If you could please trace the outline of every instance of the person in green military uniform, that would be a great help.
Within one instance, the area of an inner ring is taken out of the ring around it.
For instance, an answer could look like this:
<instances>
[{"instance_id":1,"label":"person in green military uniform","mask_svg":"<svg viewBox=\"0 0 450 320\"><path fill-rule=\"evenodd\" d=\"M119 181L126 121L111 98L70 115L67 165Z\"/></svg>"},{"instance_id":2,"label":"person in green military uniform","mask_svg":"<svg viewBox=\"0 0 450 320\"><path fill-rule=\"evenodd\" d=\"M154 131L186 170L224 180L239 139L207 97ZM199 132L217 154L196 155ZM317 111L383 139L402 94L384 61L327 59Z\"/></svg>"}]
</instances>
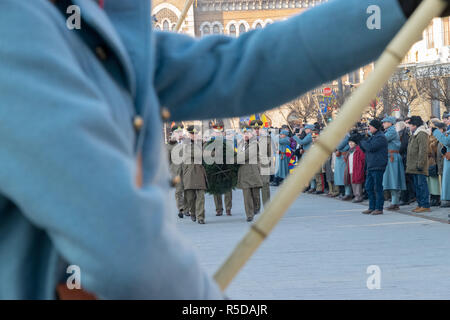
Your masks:
<instances>
[{"instance_id":1,"label":"person in green military uniform","mask_svg":"<svg viewBox=\"0 0 450 320\"><path fill-rule=\"evenodd\" d=\"M171 135L169 140L167 146L169 165L169 170L175 186L175 196L176 204L178 211L178 217L183 219L184 215L189 215L188 210L184 210L186 205L184 195L184 189L183 182L181 178L182 174L182 163L178 163L176 157L179 157L182 150L181 144L183 136L183 125L176 125L171 128Z\"/></svg>"},{"instance_id":2,"label":"person in green military uniform","mask_svg":"<svg viewBox=\"0 0 450 320\"><path fill-rule=\"evenodd\" d=\"M262 183L261 193L263 205L266 205L270 200L270 169L271 165L270 161L272 156L271 138L269 134L262 134L263 122L260 120L251 120L250 125L254 131L255 137L258 143L258 163L260 168ZM260 211L258 210L256 214Z\"/></svg>"},{"instance_id":3,"label":"person in green military uniform","mask_svg":"<svg viewBox=\"0 0 450 320\"><path fill-rule=\"evenodd\" d=\"M238 143L237 152L237 161L240 166L238 172L238 178L237 187L243 190L244 203L247 220L249 222L253 221L254 216L260 209L260 204L261 200L260 195L260 190L263 185L260 172L260 168L257 160L258 156L257 140L252 131L251 126L243 127L243 139Z\"/></svg>"},{"instance_id":4,"label":"person in green military uniform","mask_svg":"<svg viewBox=\"0 0 450 320\"><path fill-rule=\"evenodd\" d=\"M214 201L216 210L216 216L223 216L223 199L225 203L226 216L231 216L232 202L232 190L231 188L224 193L217 193L213 194ZM216 137L222 139L225 144L223 148L223 154L226 154L226 150L228 147L233 148L232 141L228 142L225 138L225 133L223 123L222 121L218 121L212 125L213 133L212 131L213 136L210 141L216 140ZM231 143L230 147L227 143ZM214 154L211 155L214 156Z\"/></svg>"},{"instance_id":5,"label":"person in green military uniform","mask_svg":"<svg viewBox=\"0 0 450 320\"><path fill-rule=\"evenodd\" d=\"M200 130L194 126L189 126L187 130L189 134L189 139L185 139L185 144L183 150L183 173L182 178L184 186L184 196L186 200L186 206L190 213L191 218L194 222L198 219L198 224L205 224L205 191L207 188L207 181L205 169L202 163L203 148L202 141L198 134Z\"/></svg>"}]
</instances>

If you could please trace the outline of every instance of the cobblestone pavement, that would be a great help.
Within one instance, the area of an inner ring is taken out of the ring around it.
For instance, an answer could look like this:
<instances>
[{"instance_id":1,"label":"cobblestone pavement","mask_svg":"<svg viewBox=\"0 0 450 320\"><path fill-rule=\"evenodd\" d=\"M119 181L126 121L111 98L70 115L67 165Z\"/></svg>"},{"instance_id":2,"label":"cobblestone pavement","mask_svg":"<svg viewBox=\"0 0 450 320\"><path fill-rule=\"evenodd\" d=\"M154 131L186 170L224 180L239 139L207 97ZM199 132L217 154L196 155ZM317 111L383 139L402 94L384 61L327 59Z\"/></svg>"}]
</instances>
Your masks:
<instances>
[{"instance_id":1,"label":"cobblestone pavement","mask_svg":"<svg viewBox=\"0 0 450 320\"><path fill-rule=\"evenodd\" d=\"M285 216L230 285L225 293L232 299L450 299L450 225L437 221L447 215L449 210L433 208L432 220L409 215L408 209L415 206L402 207L402 212L390 212L377 216L363 215L364 206L316 195L304 194L298 198ZM177 226L182 234L197 248L201 263L212 276L247 231L250 225L245 220L242 190L234 190L232 216L216 217L213 198L208 195L206 201L206 225L200 225L187 218L177 220ZM371 264L380 267L380 289L368 290L367 281L372 275L366 270ZM277 189L271 189L274 194Z\"/></svg>"}]
</instances>

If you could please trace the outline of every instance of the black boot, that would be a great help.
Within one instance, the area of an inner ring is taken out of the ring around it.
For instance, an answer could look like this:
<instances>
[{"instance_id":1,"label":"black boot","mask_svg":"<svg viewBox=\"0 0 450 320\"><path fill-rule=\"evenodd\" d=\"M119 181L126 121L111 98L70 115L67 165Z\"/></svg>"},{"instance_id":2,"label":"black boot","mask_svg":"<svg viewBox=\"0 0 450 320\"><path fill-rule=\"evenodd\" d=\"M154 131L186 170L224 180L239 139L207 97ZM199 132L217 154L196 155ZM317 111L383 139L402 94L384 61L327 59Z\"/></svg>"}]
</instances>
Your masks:
<instances>
[{"instance_id":1,"label":"black boot","mask_svg":"<svg viewBox=\"0 0 450 320\"><path fill-rule=\"evenodd\" d=\"M273 182L269 184L272 186L279 186L280 182L280 178L278 177L274 177Z\"/></svg>"},{"instance_id":2,"label":"black boot","mask_svg":"<svg viewBox=\"0 0 450 320\"><path fill-rule=\"evenodd\" d=\"M449 208L450 206L450 201L448 200L443 200L445 201L441 201L440 207L443 208Z\"/></svg>"},{"instance_id":3,"label":"black boot","mask_svg":"<svg viewBox=\"0 0 450 320\"><path fill-rule=\"evenodd\" d=\"M440 202L439 200L439 196L434 195L430 195L430 205L431 207L435 207L440 205L439 202Z\"/></svg>"}]
</instances>

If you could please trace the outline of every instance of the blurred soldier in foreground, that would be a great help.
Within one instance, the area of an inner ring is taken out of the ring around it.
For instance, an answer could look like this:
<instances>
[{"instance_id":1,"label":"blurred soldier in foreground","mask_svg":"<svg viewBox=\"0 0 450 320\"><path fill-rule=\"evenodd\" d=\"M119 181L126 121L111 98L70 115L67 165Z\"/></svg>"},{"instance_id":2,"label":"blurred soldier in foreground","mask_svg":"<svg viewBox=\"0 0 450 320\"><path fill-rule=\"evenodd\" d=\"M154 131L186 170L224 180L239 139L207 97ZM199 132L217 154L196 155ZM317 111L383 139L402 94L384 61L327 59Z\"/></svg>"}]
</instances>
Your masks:
<instances>
[{"instance_id":1,"label":"blurred soldier in foreground","mask_svg":"<svg viewBox=\"0 0 450 320\"><path fill-rule=\"evenodd\" d=\"M375 3L383 13L379 30L370 30L366 24L368 7L374 4L374 0L333 0L286 20L244 34L237 38L218 35L198 39L171 32L157 32L152 29L150 0L104 0L102 8L94 0L1 0L0 5L0 94L2 101L0 113L0 227L2 238L0 249L0 271L1 299L54 299L57 285L65 282L68 265L77 265L82 274L82 288L102 299L215 299L223 297L220 290L200 264L192 247L188 246L170 220L176 209L171 196L168 162L163 143L162 121L196 120L240 116L257 113L285 103L324 82L330 81L376 59L416 7L419 1L396 0L379 0ZM72 4L80 8L80 29L70 25L66 11ZM203 186L192 190L200 196Z\"/></svg>"}]
</instances>

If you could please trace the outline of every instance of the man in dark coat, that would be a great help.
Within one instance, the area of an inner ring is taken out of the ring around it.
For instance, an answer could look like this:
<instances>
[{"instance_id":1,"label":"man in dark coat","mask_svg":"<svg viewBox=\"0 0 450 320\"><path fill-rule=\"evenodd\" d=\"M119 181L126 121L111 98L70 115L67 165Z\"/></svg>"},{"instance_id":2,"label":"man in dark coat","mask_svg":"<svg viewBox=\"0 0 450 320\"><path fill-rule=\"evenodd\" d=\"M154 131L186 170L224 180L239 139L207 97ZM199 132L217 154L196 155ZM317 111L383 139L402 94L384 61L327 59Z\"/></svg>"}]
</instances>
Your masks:
<instances>
[{"instance_id":1,"label":"man in dark coat","mask_svg":"<svg viewBox=\"0 0 450 320\"><path fill-rule=\"evenodd\" d=\"M361 141L360 145L366 156L367 177L365 187L369 197L369 209L362 212L365 214L369 214L376 215L383 214L384 197L383 192L383 176L387 165L388 153L388 143L386 138L381 130L382 124L379 120L373 119L369 125L369 129L371 136Z\"/></svg>"},{"instance_id":2,"label":"man in dark coat","mask_svg":"<svg viewBox=\"0 0 450 320\"><path fill-rule=\"evenodd\" d=\"M398 121L396 124L396 128L398 132L400 139L401 144L399 152L402 159L403 165L406 169L406 164L408 144L409 139L410 135L410 131L405 121L409 122L409 118L404 121ZM399 206L407 205L415 201L415 192L414 187L413 180L411 175L405 173L406 189L401 191L400 201Z\"/></svg>"}]
</instances>

